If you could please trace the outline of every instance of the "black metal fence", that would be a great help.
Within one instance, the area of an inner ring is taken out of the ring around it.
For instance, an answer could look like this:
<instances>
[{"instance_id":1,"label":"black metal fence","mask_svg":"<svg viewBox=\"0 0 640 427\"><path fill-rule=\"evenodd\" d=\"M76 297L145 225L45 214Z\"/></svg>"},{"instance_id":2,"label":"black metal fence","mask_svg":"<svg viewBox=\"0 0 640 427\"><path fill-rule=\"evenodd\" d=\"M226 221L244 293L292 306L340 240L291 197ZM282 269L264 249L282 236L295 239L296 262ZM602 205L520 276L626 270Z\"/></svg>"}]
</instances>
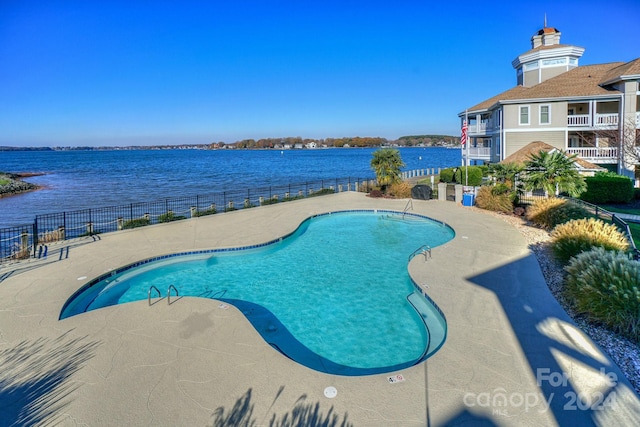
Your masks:
<instances>
[{"instance_id":1,"label":"black metal fence","mask_svg":"<svg viewBox=\"0 0 640 427\"><path fill-rule=\"evenodd\" d=\"M35 217L34 223L0 229L0 263L40 256L43 245L59 241L159 223L253 207L285 201L343 191L364 191L373 184L374 178L347 178L323 180L222 192L191 196L168 198L152 201L39 215Z\"/></svg>"}]
</instances>

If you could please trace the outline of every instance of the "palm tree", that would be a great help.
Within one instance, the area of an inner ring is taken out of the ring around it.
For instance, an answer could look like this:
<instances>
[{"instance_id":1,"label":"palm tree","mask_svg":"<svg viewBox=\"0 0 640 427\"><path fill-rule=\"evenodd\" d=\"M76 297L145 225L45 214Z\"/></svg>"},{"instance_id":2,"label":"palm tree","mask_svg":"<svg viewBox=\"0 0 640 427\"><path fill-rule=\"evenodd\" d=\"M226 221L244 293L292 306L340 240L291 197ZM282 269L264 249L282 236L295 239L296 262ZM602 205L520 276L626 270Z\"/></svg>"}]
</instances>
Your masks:
<instances>
[{"instance_id":1,"label":"palm tree","mask_svg":"<svg viewBox=\"0 0 640 427\"><path fill-rule=\"evenodd\" d=\"M549 152L541 151L537 154L531 154L531 160L525 162L525 172L526 170L525 185L528 190L543 188L546 195L553 194L557 195L561 192L565 192L574 197L578 197L586 188L585 178L581 176L575 166L575 161L576 155L568 156L564 151L553 151Z\"/></svg>"},{"instance_id":2,"label":"palm tree","mask_svg":"<svg viewBox=\"0 0 640 427\"><path fill-rule=\"evenodd\" d=\"M506 163L489 164L489 174L499 183L505 184L509 189L513 189L515 185L516 180L519 174L523 171L524 167L523 165L514 162Z\"/></svg>"},{"instance_id":3,"label":"palm tree","mask_svg":"<svg viewBox=\"0 0 640 427\"><path fill-rule=\"evenodd\" d=\"M399 150L388 148L384 148L374 152L373 157L370 164L376 175L378 184L384 189L389 185L396 183L401 181L401 168L405 166L405 165L401 158Z\"/></svg>"}]
</instances>

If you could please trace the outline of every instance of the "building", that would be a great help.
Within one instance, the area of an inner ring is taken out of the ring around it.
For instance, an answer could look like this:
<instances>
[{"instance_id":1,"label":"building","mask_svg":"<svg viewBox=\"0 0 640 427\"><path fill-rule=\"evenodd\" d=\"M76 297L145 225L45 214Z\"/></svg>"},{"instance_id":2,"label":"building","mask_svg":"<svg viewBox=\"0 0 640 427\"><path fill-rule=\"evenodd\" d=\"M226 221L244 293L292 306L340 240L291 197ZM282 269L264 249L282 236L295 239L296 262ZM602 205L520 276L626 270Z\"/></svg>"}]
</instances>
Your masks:
<instances>
[{"instance_id":1,"label":"building","mask_svg":"<svg viewBox=\"0 0 640 427\"><path fill-rule=\"evenodd\" d=\"M561 31L550 27L544 27L531 37L532 48L511 61L516 73L517 86L458 113L462 124L467 121L467 143L462 149L463 162L468 165L499 162L534 141L540 141L592 163L627 176L640 178L640 148L638 142L640 123L640 57L627 63L619 62L580 66L579 61L585 49L581 47L560 44Z\"/></svg>"}]
</instances>

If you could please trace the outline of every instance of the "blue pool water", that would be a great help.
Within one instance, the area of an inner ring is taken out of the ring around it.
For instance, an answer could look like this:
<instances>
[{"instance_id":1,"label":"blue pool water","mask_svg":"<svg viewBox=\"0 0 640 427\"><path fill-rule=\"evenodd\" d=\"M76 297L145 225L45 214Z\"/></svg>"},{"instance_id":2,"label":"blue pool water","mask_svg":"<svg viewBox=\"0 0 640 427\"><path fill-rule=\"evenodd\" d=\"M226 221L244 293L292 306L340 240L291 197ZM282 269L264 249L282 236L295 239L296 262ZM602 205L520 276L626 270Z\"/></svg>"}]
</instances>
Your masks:
<instances>
[{"instance_id":1,"label":"blue pool water","mask_svg":"<svg viewBox=\"0 0 640 427\"><path fill-rule=\"evenodd\" d=\"M181 296L194 296L211 298L235 305L243 312L266 341L289 357L316 370L346 375L357 375L389 371L414 364L435 351L444 341L446 327L443 317L414 286L407 272L408 257L422 245L439 246L454 237L454 230L443 224L420 216L378 211L349 211L322 215L306 219L291 236L270 243L249 248L205 251L195 254L172 256L123 268L95 280L74 295L65 305L60 317L64 318L107 306L146 299L151 285L161 290L164 297L171 284L177 288Z\"/></svg>"}]
</instances>

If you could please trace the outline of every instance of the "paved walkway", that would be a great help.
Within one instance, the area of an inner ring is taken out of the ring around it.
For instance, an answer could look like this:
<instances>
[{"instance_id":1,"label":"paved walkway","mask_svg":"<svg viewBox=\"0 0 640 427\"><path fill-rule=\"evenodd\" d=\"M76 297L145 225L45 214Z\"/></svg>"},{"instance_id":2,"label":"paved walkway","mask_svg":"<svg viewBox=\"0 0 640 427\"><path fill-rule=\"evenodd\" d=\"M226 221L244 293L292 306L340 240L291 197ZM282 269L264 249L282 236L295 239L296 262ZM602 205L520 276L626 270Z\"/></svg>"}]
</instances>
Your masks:
<instances>
[{"instance_id":1,"label":"paved walkway","mask_svg":"<svg viewBox=\"0 0 640 427\"><path fill-rule=\"evenodd\" d=\"M97 240L76 241L62 258L54 245L47 260L0 269L0 425L54 424L68 426L185 426L290 425L321 426L560 425L640 426L640 401L613 362L575 326L549 292L536 260L517 230L499 219L447 202L413 200L414 211L447 222L457 231L454 240L432 250L432 260L415 257L408 266L411 275L429 294L446 315L449 330L446 344L426 362L398 372L361 377L344 377L316 372L294 363L267 345L239 311L209 299L182 297L170 305L163 301L150 306L144 301L100 309L59 321L58 317L65 300L87 281L112 269L148 257L187 250L246 245L267 241L292 231L304 219L312 214L345 209L403 209L407 200L370 199L363 194L350 192L296 201L101 235ZM325 397L324 390L330 385L338 391L334 398ZM388 376L401 374L404 381L389 383Z\"/></svg>"}]
</instances>

